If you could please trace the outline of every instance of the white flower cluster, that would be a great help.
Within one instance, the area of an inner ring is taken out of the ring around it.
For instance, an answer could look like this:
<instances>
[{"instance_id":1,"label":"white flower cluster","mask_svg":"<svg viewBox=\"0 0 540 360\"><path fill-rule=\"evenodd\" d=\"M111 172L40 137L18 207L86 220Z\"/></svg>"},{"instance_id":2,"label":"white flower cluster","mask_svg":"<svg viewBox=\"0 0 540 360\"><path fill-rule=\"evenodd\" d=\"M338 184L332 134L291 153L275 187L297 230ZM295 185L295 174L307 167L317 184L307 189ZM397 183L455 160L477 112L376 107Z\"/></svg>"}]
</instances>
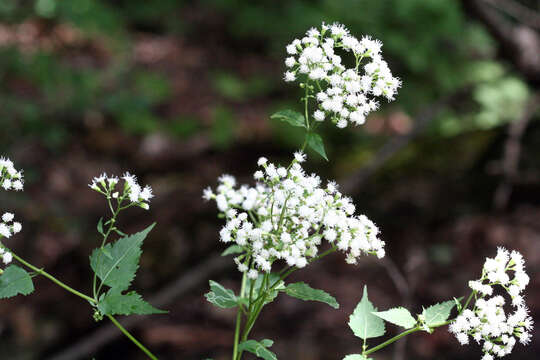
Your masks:
<instances>
[{"instance_id":1,"label":"white flower cluster","mask_svg":"<svg viewBox=\"0 0 540 360\"><path fill-rule=\"evenodd\" d=\"M468 309L464 310L449 327L449 331L453 333L461 344L468 344L470 335L478 343L482 345L484 355L481 360L492 360L496 357L502 357L510 353L517 341L523 344L528 344L531 339L531 333L533 326L533 322L531 318L522 293L529 282L529 277L525 272L523 256L515 251L509 252L503 248L499 248L495 258L487 258L483 267L482 276L479 280L469 281L469 286L475 293L475 303L472 310ZM512 308L513 312L506 315L504 308L506 302L504 297L500 295L492 296L497 288L503 289L510 296L511 302L507 305Z\"/></svg>"},{"instance_id":2,"label":"white flower cluster","mask_svg":"<svg viewBox=\"0 0 540 360\"><path fill-rule=\"evenodd\" d=\"M285 48L290 56L286 58L285 63L288 69L284 76L285 81L292 82L302 75L308 78L304 81L316 84L316 91L317 109L313 114L315 121L323 121L328 117L340 128L344 128L350 123L358 125L363 124L367 115L379 107L376 97L384 97L389 101L393 100L398 89L401 85L401 81L393 76L386 62L382 59L381 52L382 42L366 36L359 40L350 34L346 28L340 24L327 25L323 23L321 29L310 28L302 39L296 39ZM355 61L354 67L346 67L339 53L352 53ZM361 63L366 58L366 65Z\"/></svg>"},{"instance_id":3,"label":"white flower cluster","mask_svg":"<svg viewBox=\"0 0 540 360\"><path fill-rule=\"evenodd\" d=\"M22 172L15 169L13 162L7 158L3 157L0 157L0 185L4 190L9 191L9 190L22 191L24 186L24 178ZM18 222L13 222L14 214L9 212L5 212L0 219L0 240L3 238L8 238L22 230L22 225ZM0 241L0 257L2 262L7 265L12 261L13 256L4 246Z\"/></svg>"},{"instance_id":4,"label":"white flower cluster","mask_svg":"<svg viewBox=\"0 0 540 360\"><path fill-rule=\"evenodd\" d=\"M8 238L22 230L22 225L18 222L13 222L14 214L7 212L2 215L0 223L0 239L3 237ZM0 242L0 256L4 264L9 264L12 260L12 254L4 248Z\"/></svg>"},{"instance_id":5,"label":"white flower cluster","mask_svg":"<svg viewBox=\"0 0 540 360\"><path fill-rule=\"evenodd\" d=\"M151 186L147 185L143 188L138 183L136 176L127 172L120 178L124 180L124 185L122 191L117 191L116 187L120 180L117 176L108 176L105 172L99 176L94 178L92 182L89 186L90 188L103 194L109 199L116 199L120 207L124 200L128 200L132 205L136 205L147 210L149 209L149 200L154 197Z\"/></svg>"},{"instance_id":6,"label":"white flower cluster","mask_svg":"<svg viewBox=\"0 0 540 360\"><path fill-rule=\"evenodd\" d=\"M323 237L336 248L346 253L346 261L354 264L363 253L376 255L380 258L385 255L384 247L385 243L378 238L379 229L364 215L354 216L355 208L350 198L342 196L334 182L328 182L325 188L316 174L307 175L299 164L306 159L303 153L298 152L288 168L277 166L268 162L266 158L260 158L258 164L261 168L254 173L254 177L259 183L253 187L245 185L238 187L235 178L229 175L221 176L215 193L209 188L204 191L204 199L215 199L219 211L226 217L226 224L220 232L220 240L225 243L234 243L242 247L245 253L235 259L239 271L248 273L249 278L256 278L259 271L270 272L273 263L278 260L284 260L288 265L303 268L308 264L309 259L316 256Z\"/></svg>"},{"instance_id":7,"label":"white flower cluster","mask_svg":"<svg viewBox=\"0 0 540 360\"><path fill-rule=\"evenodd\" d=\"M16 170L12 161L4 157L0 157L0 186L5 190L12 190L19 191L23 190L24 181L23 176L21 171Z\"/></svg>"}]
</instances>

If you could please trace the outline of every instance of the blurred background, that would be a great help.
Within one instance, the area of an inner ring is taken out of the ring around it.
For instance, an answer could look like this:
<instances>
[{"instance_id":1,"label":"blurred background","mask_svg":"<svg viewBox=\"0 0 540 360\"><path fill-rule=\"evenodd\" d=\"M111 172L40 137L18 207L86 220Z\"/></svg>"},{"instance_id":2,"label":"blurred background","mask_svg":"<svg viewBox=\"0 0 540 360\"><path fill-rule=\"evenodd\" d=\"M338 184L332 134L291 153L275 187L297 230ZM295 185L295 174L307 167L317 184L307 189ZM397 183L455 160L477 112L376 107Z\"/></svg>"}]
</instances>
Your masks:
<instances>
[{"instance_id":1,"label":"blurred background","mask_svg":"<svg viewBox=\"0 0 540 360\"><path fill-rule=\"evenodd\" d=\"M381 309L403 304L416 313L425 305L467 294L467 281L478 277L485 257L495 255L497 245L519 250L525 255L531 279L527 301L536 320L540 311L540 99L540 2L536 0L474 0L452 1L424 0L193 0L0 0L0 152L26 171L25 193L0 193L1 210L12 210L23 224L23 232L6 242L14 251L86 293L92 284L88 256L99 243L95 224L106 211L105 200L86 186L101 171L120 174L128 170L139 175L142 183L153 186L156 196L149 211L133 208L120 219L124 232L136 232L155 220L159 223L145 243L135 288L154 305L169 309L171 314L131 318L123 323L162 359L229 359L235 313L214 308L203 298L210 277L234 289L240 281L230 259L217 256L225 247L217 241L221 222L213 205L202 201L201 194L221 173L233 173L243 182L250 182L258 156L286 161L302 140L296 129L269 119L270 114L281 108L299 109L299 89L282 81L286 44L320 22L342 21L355 35L370 34L384 42L383 55L404 84L396 100L369 118L364 126L341 131L330 125L323 128L330 163L311 153L307 167L341 184L341 190L354 197L357 209L376 221L388 246L384 262L367 258L356 266L347 265L339 253L293 275L334 295L342 306L339 310L282 296L264 311L252 337L276 339L273 349L282 359L333 360L361 350L361 342L347 326L348 316L360 299L363 286L367 283L371 300ZM89 306L42 278L36 278L34 295L0 302L0 357L14 360L143 359L138 350L105 322L95 323ZM443 328L430 335L419 333L376 355L378 359L479 359L482 351L475 345L463 347ZM529 347L516 346L512 359L535 359L540 347L538 334Z\"/></svg>"}]
</instances>

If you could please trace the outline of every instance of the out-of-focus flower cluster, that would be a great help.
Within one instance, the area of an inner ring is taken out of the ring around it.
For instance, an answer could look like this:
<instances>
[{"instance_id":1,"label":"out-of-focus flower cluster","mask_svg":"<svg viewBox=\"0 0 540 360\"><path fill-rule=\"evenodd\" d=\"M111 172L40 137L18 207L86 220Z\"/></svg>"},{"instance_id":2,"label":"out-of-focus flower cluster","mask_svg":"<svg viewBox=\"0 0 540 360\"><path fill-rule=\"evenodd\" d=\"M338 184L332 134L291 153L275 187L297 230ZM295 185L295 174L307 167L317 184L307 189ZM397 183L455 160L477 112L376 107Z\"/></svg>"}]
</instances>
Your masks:
<instances>
[{"instance_id":1,"label":"out-of-focus flower cluster","mask_svg":"<svg viewBox=\"0 0 540 360\"><path fill-rule=\"evenodd\" d=\"M475 303L472 310L468 309L464 310L450 326L449 330L453 333L461 344L468 344L470 336L482 346L484 354L481 360L491 360L497 357L502 357L510 353L517 341L523 344L530 343L533 323L525 303L523 292L529 282L529 276L526 274L522 255L516 251L509 252L503 248L499 248L495 258L487 258L483 266L482 277L478 280L470 281L469 286L475 293ZM511 300L506 306L514 311L507 314L504 308L507 301L503 296L493 294L498 289L503 290Z\"/></svg>"},{"instance_id":2,"label":"out-of-focus flower cluster","mask_svg":"<svg viewBox=\"0 0 540 360\"><path fill-rule=\"evenodd\" d=\"M15 169L13 162L7 158L0 157L0 186L5 190L23 191L24 179L22 172ZM1 242L2 238L9 238L13 235L21 231L22 227L21 223L12 221L14 220L14 214L9 212L5 212L0 219L0 258L3 263L7 265L12 261L13 256Z\"/></svg>"},{"instance_id":3,"label":"out-of-focus flower cluster","mask_svg":"<svg viewBox=\"0 0 540 360\"><path fill-rule=\"evenodd\" d=\"M305 154L298 152L288 168L277 166L268 162L266 158L260 158L258 162L260 169L253 174L258 183L253 187L245 185L237 186L235 178L229 175L220 176L216 192L206 188L203 198L215 200L219 211L226 217L226 225L220 230L220 240L225 243L234 243L242 247L244 253L235 259L239 271L248 273L249 278L256 278L259 271L270 272L274 261L283 260L290 266L305 267L310 259L317 256L323 238L338 249L346 253L346 262L355 264L358 257L364 254L373 254L379 257L384 257L384 242L378 238L379 230L365 215L355 216L355 207L350 198L342 196L334 182L328 182L326 186L322 186L320 178L314 174L308 175L299 164L305 160Z\"/></svg>"},{"instance_id":4,"label":"out-of-focus flower cluster","mask_svg":"<svg viewBox=\"0 0 540 360\"><path fill-rule=\"evenodd\" d=\"M22 230L22 226L21 223L13 221L14 217L13 213L6 212L2 215L0 223L0 240L3 238L8 238ZM12 254L8 250L4 248L0 242L0 256L4 264L9 264L12 260Z\"/></svg>"},{"instance_id":5,"label":"out-of-focus flower cluster","mask_svg":"<svg viewBox=\"0 0 540 360\"><path fill-rule=\"evenodd\" d=\"M120 178L113 176L109 176L105 173L104 173L97 177L95 177L89 187L94 190L106 196L109 201L116 200L119 209L135 205L147 210L149 209L149 202L153 197L152 188L148 185L142 187L138 183L136 176L127 172ZM124 183L123 186L117 187L121 179ZM125 200L126 205L123 204Z\"/></svg>"},{"instance_id":6,"label":"out-of-focus flower cluster","mask_svg":"<svg viewBox=\"0 0 540 360\"><path fill-rule=\"evenodd\" d=\"M323 23L320 29L311 28L302 39L296 39L285 48L289 55L284 62L288 69L284 76L285 81L290 82L299 79L304 87L309 83L313 84L316 93L317 107L313 114L315 121L323 121L328 117L340 128L344 128L350 123L358 125L363 124L367 115L379 107L376 98L383 97L389 101L393 100L401 83L399 79L393 76L387 64L381 56L382 42L366 36L359 40L350 34L346 28L340 24L327 25ZM351 67L347 66L341 55L347 53L353 54L354 62Z\"/></svg>"},{"instance_id":7,"label":"out-of-focus flower cluster","mask_svg":"<svg viewBox=\"0 0 540 360\"><path fill-rule=\"evenodd\" d=\"M0 160L0 186L5 190L9 190L22 191L24 183L22 172L15 169L13 162L7 158L1 157Z\"/></svg>"}]
</instances>

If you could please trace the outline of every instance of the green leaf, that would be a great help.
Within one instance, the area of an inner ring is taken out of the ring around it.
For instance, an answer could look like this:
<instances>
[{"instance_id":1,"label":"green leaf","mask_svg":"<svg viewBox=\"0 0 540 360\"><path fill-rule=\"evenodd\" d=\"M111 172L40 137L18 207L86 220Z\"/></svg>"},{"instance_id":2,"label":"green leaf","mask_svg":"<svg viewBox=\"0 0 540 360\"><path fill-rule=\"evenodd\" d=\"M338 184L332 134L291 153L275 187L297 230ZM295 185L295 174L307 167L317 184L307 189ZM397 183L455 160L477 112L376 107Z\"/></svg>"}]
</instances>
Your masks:
<instances>
[{"instance_id":1,"label":"green leaf","mask_svg":"<svg viewBox=\"0 0 540 360\"><path fill-rule=\"evenodd\" d=\"M323 302L327 304L336 309L338 309L339 305L335 298L329 294L322 290L312 288L307 284L303 282L298 282L286 286L285 291L288 295L302 300L309 301L318 301Z\"/></svg>"},{"instance_id":2,"label":"green leaf","mask_svg":"<svg viewBox=\"0 0 540 360\"><path fill-rule=\"evenodd\" d=\"M433 327L439 326L443 323L446 322L450 315L451 311L456 304L454 300L450 300L445 302L436 304L429 307L423 310L422 316L425 318L425 322L428 326Z\"/></svg>"},{"instance_id":3,"label":"green leaf","mask_svg":"<svg viewBox=\"0 0 540 360\"><path fill-rule=\"evenodd\" d=\"M224 288L223 286L216 282L210 279L209 283L211 291L205 294L206 299L211 303L219 307L224 308L231 308L236 307L238 303L238 299L232 290Z\"/></svg>"},{"instance_id":4,"label":"green leaf","mask_svg":"<svg viewBox=\"0 0 540 360\"><path fill-rule=\"evenodd\" d=\"M265 305L272 302L278 296L280 291L285 289L284 282L280 280L280 276L276 273L268 273L268 279L267 286L270 287L279 281L279 282L271 292L267 294L266 299L264 303ZM265 274L260 274L254 281L253 286L253 294L260 294L260 288L264 285L263 281L264 281ZM251 287L251 284L254 280L249 280L248 292Z\"/></svg>"},{"instance_id":5,"label":"green leaf","mask_svg":"<svg viewBox=\"0 0 540 360\"><path fill-rule=\"evenodd\" d=\"M371 360L371 358L368 359L368 358L361 354L349 354L351 355L347 355L343 360Z\"/></svg>"},{"instance_id":6,"label":"green leaf","mask_svg":"<svg viewBox=\"0 0 540 360\"><path fill-rule=\"evenodd\" d=\"M258 357L267 360L278 360L275 354L266 348L268 348L273 344L273 340L265 339L260 342L253 340L249 340L242 342L239 346L239 350L246 351L250 352L254 354Z\"/></svg>"},{"instance_id":7,"label":"green leaf","mask_svg":"<svg viewBox=\"0 0 540 360\"><path fill-rule=\"evenodd\" d=\"M101 217L98 222L97 227L97 229L100 234L104 236L105 235L103 229L103 218Z\"/></svg>"},{"instance_id":8,"label":"green leaf","mask_svg":"<svg viewBox=\"0 0 540 360\"><path fill-rule=\"evenodd\" d=\"M349 319L349 327L353 330L354 334L364 340L370 338L378 337L384 335L385 331L384 321L372 313L378 311L368 299L367 287L364 286L363 296L361 301L360 301Z\"/></svg>"},{"instance_id":9,"label":"green leaf","mask_svg":"<svg viewBox=\"0 0 540 360\"><path fill-rule=\"evenodd\" d=\"M140 295L133 291L124 295L116 289L110 289L100 300L98 303L98 308L103 315L123 315L138 314L142 315L151 314L162 314L167 312L154 307L142 299Z\"/></svg>"},{"instance_id":10,"label":"green leaf","mask_svg":"<svg viewBox=\"0 0 540 360\"><path fill-rule=\"evenodd\" d=\"M155 225L155 222L144 230L133 235L121 238L116 242L94 250L90 258L90 263L93 270L103 283L120 291L125 290L129 287L136 274L141 253L141 247L145 238Z\"/></svg>"},{"instance_id":11,"label":"green leaf","mask_svg":"<svg viewBox=\"0 0 540 360\"><path fill-rule=\"evenodd\" d=\"M416 325L416 321L415 319L408 310L402 307L397 307L399 308L394 308L386 311L378 312L373 312L373 314L383 319L388 322L402 327L406 329L410 329Z\"/></svg>"},{"instance_id":12,"label":"green leaf","mask_svg":"<svg viewBox=\"0 0 540 360\"><path fill-rule=\"evenodd\" d=\"M30 275L23 269L15 265L11 265L5 268L0 278L0 299L10 298L19 294L28 295L34 291L34 287Z\"/></svg>"},{"instance_id":13,"label":"green leaf","mask_svg":"<svg viewBox=\"0 0 540 360\"><path fill-rule=\"evenodd\" d=\"M307 143L315 152L316 152L320 155L326 160L328 161L328 159L325 150L323 141L320 135L319 135L315 133L309 133L306 135Z\"/></svg>"},{"instance_id":14,"label":"green leaf","mask_svg":"<svg viewBox=\"0 0 540 360\"><path fill-rule=\"evenodd\" d=\"M114 231L121 236L128 236L128 235L115 227L116 228L113 228Z\"/></svg>"},{"instance_id":15,"label":"green leaf","mask_svg":"<svg viewBox=\"0 0 540 360\"><path fill-rule=\"evenodd\" d=\"M293 126L298 127L304 127L305 129L305 120L304 115L295 111L291 110L283 110L277 112L272 115L271 116L272 119L276 119L281 121L286 122Z\"/></svg>"},{"instance_id":16,"label":"green leaf","mask_svg":"<svg viewBox=\"0 0 540 360\"><path fill-rule=\"evenodd\" d=\"M235 244L230 246L222 252L221 256L225 256L234 254L238 254L244 252L244 251L243 247L240 246Z\"/></svg>"}]
</instances>

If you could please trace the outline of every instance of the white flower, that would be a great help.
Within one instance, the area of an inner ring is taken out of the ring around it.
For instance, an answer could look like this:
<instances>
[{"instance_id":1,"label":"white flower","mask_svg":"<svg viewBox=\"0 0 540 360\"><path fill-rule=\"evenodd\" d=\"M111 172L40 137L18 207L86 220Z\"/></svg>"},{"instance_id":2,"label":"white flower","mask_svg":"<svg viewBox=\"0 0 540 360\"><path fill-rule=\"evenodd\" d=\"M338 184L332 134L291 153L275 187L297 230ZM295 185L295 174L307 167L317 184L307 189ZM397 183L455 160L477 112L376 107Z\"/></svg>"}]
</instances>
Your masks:
<instances>
[{"instance_id":1,"label":"white flower","mask_svg":"<svg viewBox=\"0 0 540 360\"><path fill-rule=\"evenodd\" d=\"M284 80L287 82L291 82L296 80L296 78L295 73L287 71L284 76Z\"/></svg>"},{"instance_id":2,"label":"white flower","mask_svg":"<svg viewBox=\"0 0 540 360\"><path fill-rule=\"evenodd\" d=\"M295 55L293 54L297 54L297 49L295 45L293 44L289 44L286 49L288 54Z\"/></svg>"},{"instance_id":3,"label":"white flower","mask_svg":"<svg viewBox=\"0 0 540 360\"><path fill-rule=\"evenodd\" d=\"M3 221L7 223L12 221L14 217L14 214L7 212L2 215L2 221Z\"/></svg>"},{"instance_id":4,"label":"white flower","mask_svg":"<svg viewBox=\"0 0 540 360\"><path fill-rule=\"evenodd\" d=\"M208 201L215 197L215 195L211 189L212 188L208 187L204 189L203 194L203 199Z\"/></svg>"},{"instance_id":5,"label":"white flower","mask_svg":"<svg viewBox=\"0 0 540 360\"><path fill-rule=\"evenodd\" d=\"M325 117L325 115L324 111L318 110L316 110L313 116L316 121L324 121Z\"/></svg>"},{"instance_id":6,"label":"white flower","mask_svg":"<svg viewBox=\"0 0 540 360\"><path fill-rule=\"evenodd\" d=\"M377 227L365 216L354 216L354 206L349 198L344 197L338 190L335 182L329 182L325 187L321 183L321 179L315 174L308 175L299 164L306 159L304 153L296 153L291 165L287 169L268 162L266 158L259 159L258 163L264 170L257 170L254 176L260 183L253 187L245 185L236 186L236 181L224 176L220 177L213 199L226 219L226 225L220 232L220 239L224 242L233 242L243 247L253 260L249 267L258 271L270 272L275 261L283 260L290 266L304 267L309 263L309 259L317 255L322 238L335 245L337 249L345 252L349 263L356 263L357 258L365 254L384 256L384 242L379 239Z\"/></svg>"},{"instance_id":7,"label":"white flower","mask_svg":"<svg viewBox=\"0 0 540 360\"><path fill-rule=\"evenodd\" d=\"M257 164L259 165L257 166L262 166L266 164L268 160L266 160L268 159L264 157L260 157L258 160Z\"/></svg>"},{"instance_id":8,"label":"white flower","mask_svg":"<svg viewBox=\"0 0 540 360\"><path fill-rule=\"evenodd\" d=\"M287 59L286 57L285 63L288 68L289 66L289 68L294 66L296 62L295 58L293 57L288 57Z\"/></svg>"},{"instance_id":9,"label":"white flower","mask_svg":"<svg viewBox=\"0 0 540 360\"><path fill-rule=\"evenodd\" d=\"M329 26L323 23L320 30L310 29L302 40L295 40L287 46L287 53L293 55L286 58L285 62L287 69L284 75L285 81L291 82L299 79L303 87L309 82L316 82L319 89L315 97L318 109L313 114L316 121L323 121L327 116L340 128L344 128L350 123L357 125L363 124L367 115L378 108L378 102L374 99L382 97L390 101L394 100L397 91L401 85L401 81L393 76L386 62L382 59L381 52L382 42L364 36L360 41L349 33L343 25L335 23ZM337 49L344 50L355 60L354 66L347 68L340 55L334 51ZM360 63L365 59L366 63Z\"/></svg>"},{"instance_id":10,"label":"white flower","mask_svg":"<svg viewBox=\"0 0 540 360\"><path fill-rule=\"evenodd\" d=\"M0 186L6 190L12 190L19 191L23 190L23 185L24 179L21 171L16 170L12 161L4 157L0 157Z\"/></svg>"},{"instance_id":11,"label":"white flower","mask_svg":"<svg viewBox=\"0 0 540 360\"><path fill-rule=\"evenodd\" d=\"M2 259L4 263L4 264L8 265L7 264L11 263L11 262L13 258L12 254L10 252L6 252L2 255Z\"/></svg>"},{"instance_id":12,"label":"white flower","mask_svg":"<svg viewBox=\"0 0 540 360\"><path fill-rule=\"evenodd\" d=\"M4 223L0 223L0 235L4 237L8 238L11 236L11 232L9 226Z\"/></svg>"},{"instance_id":13,"label":"white flower","mask_svg":"<svg viewBox=\"0 0 540 360\"><path fill-rule=\"evenodd\" d=\"M121 177L124 181L123 191L117 191L117 186L119 182L119 178L115 176L110 176L103 172L99 177L94 177L92 181L89 185L90 188L105 195L109 199L114 198L120 203L126 200L128 200L134 205L140 206L142 208L148 210L149 206L148 202L154 197L151 186L146 185L143 189L139 184L135 175L134 175L127 172Z\"/></svg>"},{"instance_id":14,"label":"white flower","mask_svg":"<svg viewBox=\"0 0 540 360\"><path fill-rule=\"evenodd\" d=\"M258 271L254 269L252 269L248 271L247 276L248 278L253 280L257 279L258 275Z\"/></svg>"},{"instance_id":15,"label":"white flower","mask_svg":"<svg viewBox=\"0 0 540 360\"><path fill-rule=\"evenodd\" d=\"M481 345L485 354L483 360L489 360L509 354L517 341L527 345L531 336L533 321L525 304L525 300L522 293L528 282L528 277L525 272L523 257L518 253L514 251L510 254L505 248L498 248L496 258L487 258L484 264L481 279L469 281L469 286L475 293L475 302L472 310L467 309L462 312L449 327L449 331L453 333L461 344L466 344L465 337L470 335ZM503 296L499 295L492 296L495 288L503 289L511 299L508 308L512 307L515 312L506 314L504 306L508 302ZM512 280L511 273L515 274Z\"/></svg>"},{"instance_id":16,"label":"white flower","mask_svg":"<svg viewBox=\"0 0 540 360\"><path fill-rule=\"evenodd\" d=\"M306 160L306 156L303 152L299 151L297 152L295 152L294 155L295 160L300 163L304 162Z\"/></svg>"},{"instance_id":17,"label":"white flower","mask_svg":"<svg viewBox=\"0 0 540 360\"><path fill-rule=\"evenodd\" d=\"M12 229L13 233L17 233L21 231L22 230L22 226L21 223L17 222L14 222L12 226Z\"/></svg>"}]
</instances>

